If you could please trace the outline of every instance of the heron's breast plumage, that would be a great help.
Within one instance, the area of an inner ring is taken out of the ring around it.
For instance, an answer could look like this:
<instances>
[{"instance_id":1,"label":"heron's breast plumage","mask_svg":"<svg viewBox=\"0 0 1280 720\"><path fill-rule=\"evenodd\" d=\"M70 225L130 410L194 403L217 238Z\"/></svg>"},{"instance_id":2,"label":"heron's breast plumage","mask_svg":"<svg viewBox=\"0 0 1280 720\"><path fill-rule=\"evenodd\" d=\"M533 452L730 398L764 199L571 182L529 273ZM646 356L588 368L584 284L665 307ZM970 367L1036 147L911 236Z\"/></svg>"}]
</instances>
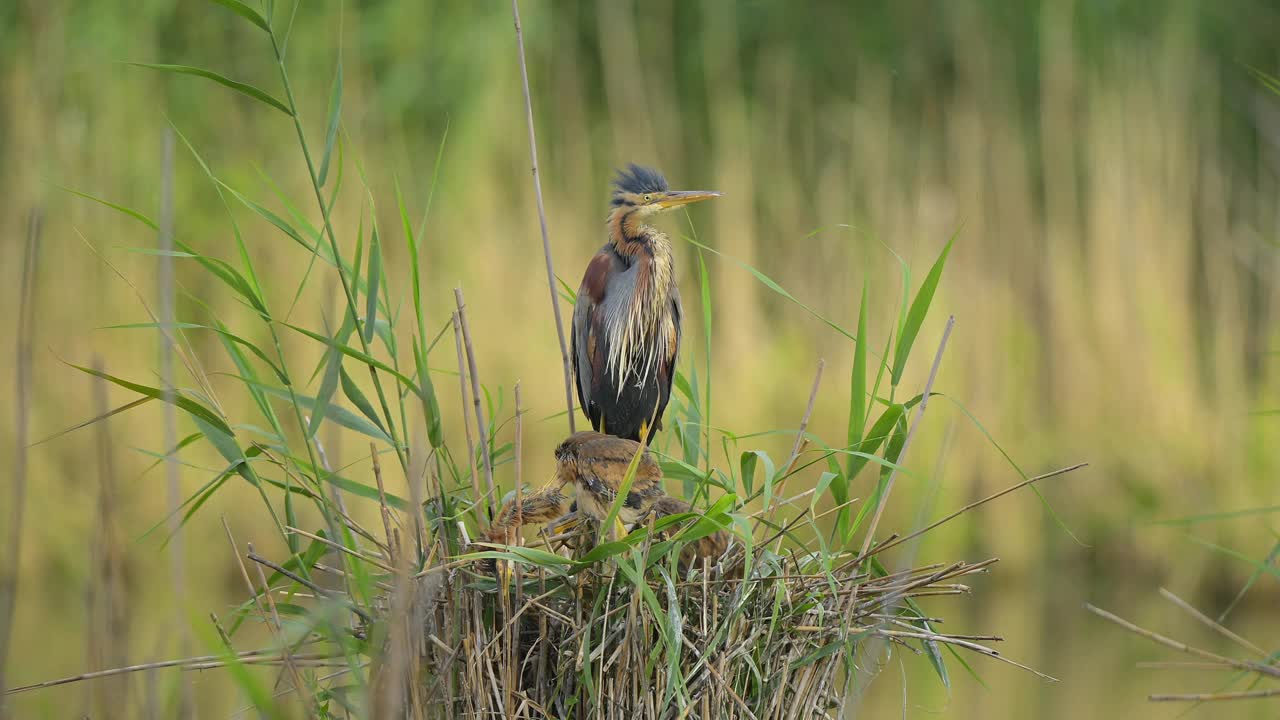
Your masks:
<instances>
[{"instance_id":1,"label":"heron's breast plumage","mask_svg":"<svg viewBox=\"0 0 1280 720\"><path fill-rule=\"evenodd\" d=\"M628 267L617 273L605 301L606 330L609 338L609 356L606 362L606 371L613 375L619 394L627 381L641 384L648 382L658 370L660 363L670 359L675 349L676 322L672 300L675 291L674 271L668 238L660 233L654 232L649 235L647 246L636 255Z\"/></svg>"}]
</instances>

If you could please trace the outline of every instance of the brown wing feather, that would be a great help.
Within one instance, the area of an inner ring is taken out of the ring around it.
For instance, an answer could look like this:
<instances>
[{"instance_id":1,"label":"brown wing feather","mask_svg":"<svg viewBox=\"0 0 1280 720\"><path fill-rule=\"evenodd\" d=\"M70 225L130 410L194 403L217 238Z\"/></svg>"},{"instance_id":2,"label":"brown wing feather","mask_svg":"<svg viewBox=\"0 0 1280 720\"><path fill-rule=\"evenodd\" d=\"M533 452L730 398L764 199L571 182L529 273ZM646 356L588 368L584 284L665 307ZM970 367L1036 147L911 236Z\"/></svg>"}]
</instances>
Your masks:
<instances>
[{"instance_id":1,"label":"brown wing feather","mask_svg":"<svg viewBox=\"0 0 1280 720\"><path fill-rule=\"evenodd\" d=\"M607 290L609 277L613 270L613 258L604 250L594 256L587 266L577 295L571 333L572 343L571 358L576 381L579 404L595 428L599 426L599 412L592 404L592 388L597 385L604 370L607 355L603 333L603 316L602 307Z\"/></svg>"}]
</instances>

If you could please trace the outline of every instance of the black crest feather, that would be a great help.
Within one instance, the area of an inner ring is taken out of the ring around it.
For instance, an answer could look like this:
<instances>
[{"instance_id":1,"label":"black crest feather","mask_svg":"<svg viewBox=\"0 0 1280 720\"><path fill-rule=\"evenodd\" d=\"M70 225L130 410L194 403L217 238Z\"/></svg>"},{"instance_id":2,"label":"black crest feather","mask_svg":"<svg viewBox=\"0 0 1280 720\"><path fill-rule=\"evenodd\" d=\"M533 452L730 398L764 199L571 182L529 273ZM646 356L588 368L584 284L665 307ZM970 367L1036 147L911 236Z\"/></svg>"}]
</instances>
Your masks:
<instances>
[{"instance_id":1,"label":"black crest feather","mask_svg":"<svg viewBox=\"0 0 1280 720\"><path fill-rule=\"evenodd\" d=\"M616 193L638 193L661 192L669 189L667 181L659 171L631 163L627 168L619 170L613 182Z\"/></svg>"}]
</instances>

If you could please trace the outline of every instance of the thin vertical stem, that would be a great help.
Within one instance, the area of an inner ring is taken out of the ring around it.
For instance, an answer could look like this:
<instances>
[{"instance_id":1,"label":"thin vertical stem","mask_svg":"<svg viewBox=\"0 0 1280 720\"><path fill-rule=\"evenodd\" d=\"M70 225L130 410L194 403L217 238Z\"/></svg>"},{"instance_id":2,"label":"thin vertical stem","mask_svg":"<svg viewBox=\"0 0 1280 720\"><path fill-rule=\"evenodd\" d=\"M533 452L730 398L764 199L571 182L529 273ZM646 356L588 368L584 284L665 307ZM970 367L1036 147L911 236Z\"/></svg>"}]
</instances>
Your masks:
<instances>
[{"instance_id":1,"label":"thin vertical stem","mask_svg":"<svg viewBox=\"0 0 1280 720\"><path fill-rule=\"evenodd\" d=\"M476 360L465 312L465 304L461 287L454 289L458 320L461 327L469 371L475 415L486 482L485 506L489 522L493 521L492 510L492 503L494 495L494 487L492 461L489 449L488 429L481 400L481 384L479 379Z\"/></svg>"},{"instance_id":2,"label":"thin vertical stem","mask_svg":"<svg viewBox=\"0 0 1280 720\"><path fill-rule=\"evenodd\" d=\"M810 393L805 410L798 428L795 440L788 460L778 475L779 479L768 515L771 522L776 512L781 498L781 487L790 473L806 442L806 433L816 401L825 365L825 360L819 359Z\"/></svg>"},{"instance_id":3,"label":"thin vertical stem","mask_svg":"<svg viewBox=\"0 0 1280 720\"><path fill-rule=\"evenodd\" d=\"M525 57L524 42L517 0L512 0L512 9L518 48L518 53L525 104L531 160L531 169L539 218L550 298L552 306L562 359L563 374L570 432L576 432L576 424L571 363L566 343L558 296L544 203L540 180L535 131L530 88Z\"/></svg>"},{"instance_id":4,"label":"thin vertical stem","mask_svg":"<svg viewBox=\"0 0 1280 720\"><path fill-rule=\"evenodd\" d=\"M476 470L475 446L472 434L467 386L467 372L464 354L464 344L458 310L452 313L460 390L461 406L463 417L463 423L467 444L468 458L467 465L473 493L473 498L478 506L481 495L479 484L479 476Z\"/></svg>"},{"instance_id":5,"label":"thin vertical stem","mask_svg":"<svg viewBox=\"0 0 1280 720\"><path fill-rule=\"evenodd\" d=\"M516 460L516 507L521 507L520 503L521 483L524 483L524 466L521 461L521 453L525 448L524 433L525 423L522 417L525 413L524 407L521 406L520 395L520 380L516 380L516 440L515 444Z\"/></svg>"},{"instance_id":6,"label":"thin vertical stem","mask_svg":"<svg viewBox=\"0 0 1280 720\"><path fill-rule=\"evenodd\" d=\"M396 538L393 534L391 516L388 504L376 445L371 441L369 445L371 462L379 495L380 512L388 551L388 561L394 566L398 559L399 553L396 542Z\"/></svg>"},{"instance_id":7,"label":"thin vertical stem","mask_svg":"<svg viewBox=\"0 0 1280 720\"><path fill-rule=\"evenodd\" d=\"M15 445L7 545L7 570L0 579L0 690L6 687L4 672L10 641L19 583L21 549L28 464L29 422L32 381L31 377L34 324L34 293L36 268L43 213L35 207L29 214L20 285L14 397L15 417ZM0 718L7 717L4 699L0 696Z\"/></svg>"},{"instance_id":8,"label":"thin vertical stem","mask_svg":"<svg viewBox=\"0 0 1280 720\"><path fill-rule=\"evenodd\" d=\"M166 124L162 136L162 146L158 244L162 252L158 264L158 283L162 338L160 352L161 382L167 396L163 408L163 446L166 450L165 465L168 510L169 550L172 588L174 595L175 620L179 629L179 656L190 655L190 641L187 622L183 614L186 600L185 555L181 520L178 510L183 501L180 482L180 466L173 453L177 442L175 407L171 401L175 385L173 351L175 344L172 332L176 320L174 267L171 253L174 245L173 168L174 137L172 128ZM179 717L190 717L192 705L191 684L185 675L181 682Z\"/></svg>"},{"instance_id":9,"label":"thin vertical stem","mask_svg":"<svg viewBox=\"0 0 1280 720\"><path fill-rule=\"evenodd\" d=\"M88 666L100 668L121 666L125 664L124 654L127 629L125 614L128 604L122 577L122 551L116 533L116 480L111 420L105 419L95 424L96 465L99 483L95 531L90 541L89 553L90 563L89 578L86 589L87 654ZM86 691L86 710L98 715L112 708L123 707L128 697L128 679L120 678L90 686ZM91 377L94 415L101 418L109 412L108 382L100 377ZM94 355L91 366L99 372L106 372L101 356Z\"/></svg>"},{"instance_id":10,"label":"thin vertical stem","mask_svg":"<svg viewBox=\"0 0 1280 720\"><path fill-rule=\"evenodd\" d=\"M518 379L514 386L515 415L514 420L514 473L516 520L515 527L519 528L523 526L522 452L523 448L522 429L522 405L521 384ZM516 656L518 652L518 633L508 625L506 662L508 671L505 685L508 689L506 701L508 717L511 717L511 690L518 687L520 662ZM514 575L514 598L513 607L523 607L522 593L523 575L523 564L512 562ZM522 536L518 531L515 540L516 544L521 544Z\"/></svg>"}]
</instances>

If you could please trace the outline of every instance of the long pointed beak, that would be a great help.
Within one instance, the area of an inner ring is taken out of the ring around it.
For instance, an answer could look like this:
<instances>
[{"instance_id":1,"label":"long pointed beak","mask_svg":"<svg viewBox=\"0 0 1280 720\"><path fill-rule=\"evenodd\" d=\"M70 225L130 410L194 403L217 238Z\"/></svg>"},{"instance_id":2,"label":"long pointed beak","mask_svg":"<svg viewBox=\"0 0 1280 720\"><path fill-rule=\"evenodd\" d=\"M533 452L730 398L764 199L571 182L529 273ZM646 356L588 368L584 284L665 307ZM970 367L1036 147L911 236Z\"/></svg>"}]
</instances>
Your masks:
<instances>
[{"instance_id":1,"label":"long pointed beak","mask_svg":"<svg viewBox=\"0 0 1280 720\"><path fill-rule=\"evenodd\" d=\"M658 200L656 204L663 209L667 209L702 201L722 196L723 193L716 191L668 191L663 197Z\"/></svg>"}]
</instances>

